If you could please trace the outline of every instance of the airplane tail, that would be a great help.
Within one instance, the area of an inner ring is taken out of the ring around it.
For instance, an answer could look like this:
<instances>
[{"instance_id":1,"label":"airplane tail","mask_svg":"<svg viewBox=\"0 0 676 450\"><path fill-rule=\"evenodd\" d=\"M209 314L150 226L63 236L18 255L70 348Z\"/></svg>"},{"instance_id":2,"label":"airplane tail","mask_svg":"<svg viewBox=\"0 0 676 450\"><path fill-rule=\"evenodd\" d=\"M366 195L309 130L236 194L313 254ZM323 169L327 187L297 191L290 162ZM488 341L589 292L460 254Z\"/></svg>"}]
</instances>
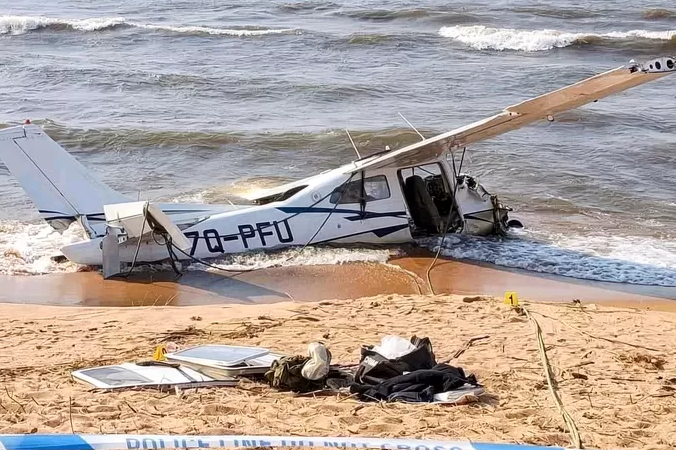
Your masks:
<instances>
[{"instance_id":1,"label":"airplane tail","mask_svg":"<svg viewBox=\"0 0 676 450\"><path fill-rule=\"evenodd\" d=\"M0 158L19 182L37 207L43 218L54 228L60 231L66 228L74 221L79 220L91 238L105 234L105 226L104 205L118 203L129 202L130 199L96 179L71 155L52 139L38 125L22 125L0 130Z\"/></svg>"}]
</instances>

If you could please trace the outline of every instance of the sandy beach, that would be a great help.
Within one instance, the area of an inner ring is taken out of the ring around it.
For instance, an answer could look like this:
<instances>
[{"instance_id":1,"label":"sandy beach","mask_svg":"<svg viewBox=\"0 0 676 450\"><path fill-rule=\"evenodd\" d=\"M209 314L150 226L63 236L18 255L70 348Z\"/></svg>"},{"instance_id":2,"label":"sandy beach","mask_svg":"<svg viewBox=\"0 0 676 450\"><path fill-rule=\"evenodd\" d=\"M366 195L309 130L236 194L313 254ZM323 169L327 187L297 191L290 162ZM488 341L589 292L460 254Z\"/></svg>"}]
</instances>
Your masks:
<instances>
[{"instance_id":1,"label":"sandy beach","mask_svg":"<svg viewBox=\"0 0 676 450\"><path fill-rule=\"evenodd\" d=\"M391 294L353 300L337 300L308 303L287 301L269 304L118 308L77 308L4 304L0 306L0 383L0 433L162 433L323 435L463 439L484 442L515 442L570 446L570 437L548 390L532 323L498 299L487 297L440 296ZM226 343L262 346L289 354L304 354L310 342L321 340L329 346L335 363L357 364L361 344L375 344L386 334L429 336L438 360L450 359L472 336L489 335L450 362L476 375L488 392L477 403L461 406L385 404L368 404L337 396L300 396L272 390L263 384L242 381L240 387L184 391L182 396L151 391L95 392L70 378L73 369L151 358L155 345L170 340L183 347L200 343ZM582 301L582 305L529 303L527 308L540 325L563 404L578 426L584 448L619 448L668 449L676 447L676 313L600 306Z\"/></svg>"}]
</instances>

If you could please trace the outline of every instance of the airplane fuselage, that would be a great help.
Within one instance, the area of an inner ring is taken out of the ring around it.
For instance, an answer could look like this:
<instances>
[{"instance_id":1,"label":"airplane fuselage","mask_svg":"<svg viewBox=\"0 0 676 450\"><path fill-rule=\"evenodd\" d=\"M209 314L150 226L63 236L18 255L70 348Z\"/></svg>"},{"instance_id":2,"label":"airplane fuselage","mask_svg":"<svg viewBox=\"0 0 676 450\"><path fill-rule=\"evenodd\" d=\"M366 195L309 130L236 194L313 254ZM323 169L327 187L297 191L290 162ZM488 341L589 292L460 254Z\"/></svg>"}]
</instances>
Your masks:
<instances>
[{"instance_id":1,"label":"airplane fuselage","mask_svg":"<svg viewBox=\"0 0 676 450\"><path fill-rule=\"evenodd\" d=\"M413 241L416 234L435 234L434 223L427 227L417 227L404 188L401 172L421 173L436 180L436 187L443 189L451 196L454 190L458 210L455 214L462 224L461 232L472 234L489 234L495 230L494 218L506 221L504 211L496 211L490 197L479 184L460 183L456 189L454 177L446 176L453 171L445 159L418 165L412 167L365 170L363 176L359 170L354 175L346 174L344 167L293 183L286 191L296 190L296 193L281 201L266 201L272 198L285 195L284 189L259 195L251 205L207 205L212 211L200 209L200 205L182 205L179 211L171 204L162 204L162 211L189 217L182 224L180 218L176 222L190 244L190 248L175 254L180 260L207 259L229 254L258 250L273 250L285 247L324 244L353 244L386 245L399 244ZM168 252L162 238L147 235L138 245L138 239L130 239L120 246L120 261L125 262L152 262L167 259ZM101 237L64 246L62 250L68 259L79 264L102 265ZM341 190L345 186L360 187L365 185L364 196ZM422 170L437 169L437 174L431 175ZM432 208L436 206L431 202L428 207Z\"/></svg>"}]
</instances>

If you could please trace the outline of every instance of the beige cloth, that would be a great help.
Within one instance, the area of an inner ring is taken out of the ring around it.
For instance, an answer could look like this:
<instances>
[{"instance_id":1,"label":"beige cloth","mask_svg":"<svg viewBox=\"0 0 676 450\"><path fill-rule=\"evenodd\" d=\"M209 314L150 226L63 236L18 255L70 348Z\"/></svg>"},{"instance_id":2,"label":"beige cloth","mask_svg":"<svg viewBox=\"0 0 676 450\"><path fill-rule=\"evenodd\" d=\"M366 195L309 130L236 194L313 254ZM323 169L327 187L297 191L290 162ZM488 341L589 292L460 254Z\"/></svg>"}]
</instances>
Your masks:
<instances>
[{"instance_id":1,"label":"beige cloth","mask_svg":"<svg viewBox=\"0 0 676 450\"><path fill-rule=\"evenodd\" d=\"M308 354L311 359L305 363L301 371L303 377L309 380L319 380L325 377L328 373L331 359L331 355L328 349L323 344L316 342L312 342L308 348Z\"/></svg>"}]
</instances>

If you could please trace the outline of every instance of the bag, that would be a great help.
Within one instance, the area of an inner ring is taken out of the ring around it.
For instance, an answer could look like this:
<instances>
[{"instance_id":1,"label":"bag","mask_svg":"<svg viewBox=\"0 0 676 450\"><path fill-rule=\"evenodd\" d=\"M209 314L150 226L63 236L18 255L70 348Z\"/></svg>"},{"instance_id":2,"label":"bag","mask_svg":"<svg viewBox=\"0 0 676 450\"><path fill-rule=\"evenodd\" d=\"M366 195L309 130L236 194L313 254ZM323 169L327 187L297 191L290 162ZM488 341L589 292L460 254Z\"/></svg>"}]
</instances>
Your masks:
<instances>
[{"instance_id":1,"label":"bag","mask_svg":"<svg viewBox=\"0 0 676 450\"><path fill-rule=\"evenodd\" d=\"M303 393L324 389L324 379L318 380L309 380L303 377L301 372L303 367L310 359L308 356L292 356L280 358L272 363L270 368L264 375L270 386L279 390Z\"/></svg>"},{"instance_id":2,"label":"bag","mask_svg":"<svg viewBox=\"0 0 676 450\"><path fill-rule=\"evenodd\" d=\"M415 346L414 350L407 354L393 359L389 359L381 355L373 350L374 346L362 346L360 363L355 374L355 381L360 384L375 385L379 384L393 377L402 375L406 372L412 372L416 370L428 370L436 366L436 360L429 338L418 338L414 335L411 339L411 343Z\"/></svg>"}]
</instances>

